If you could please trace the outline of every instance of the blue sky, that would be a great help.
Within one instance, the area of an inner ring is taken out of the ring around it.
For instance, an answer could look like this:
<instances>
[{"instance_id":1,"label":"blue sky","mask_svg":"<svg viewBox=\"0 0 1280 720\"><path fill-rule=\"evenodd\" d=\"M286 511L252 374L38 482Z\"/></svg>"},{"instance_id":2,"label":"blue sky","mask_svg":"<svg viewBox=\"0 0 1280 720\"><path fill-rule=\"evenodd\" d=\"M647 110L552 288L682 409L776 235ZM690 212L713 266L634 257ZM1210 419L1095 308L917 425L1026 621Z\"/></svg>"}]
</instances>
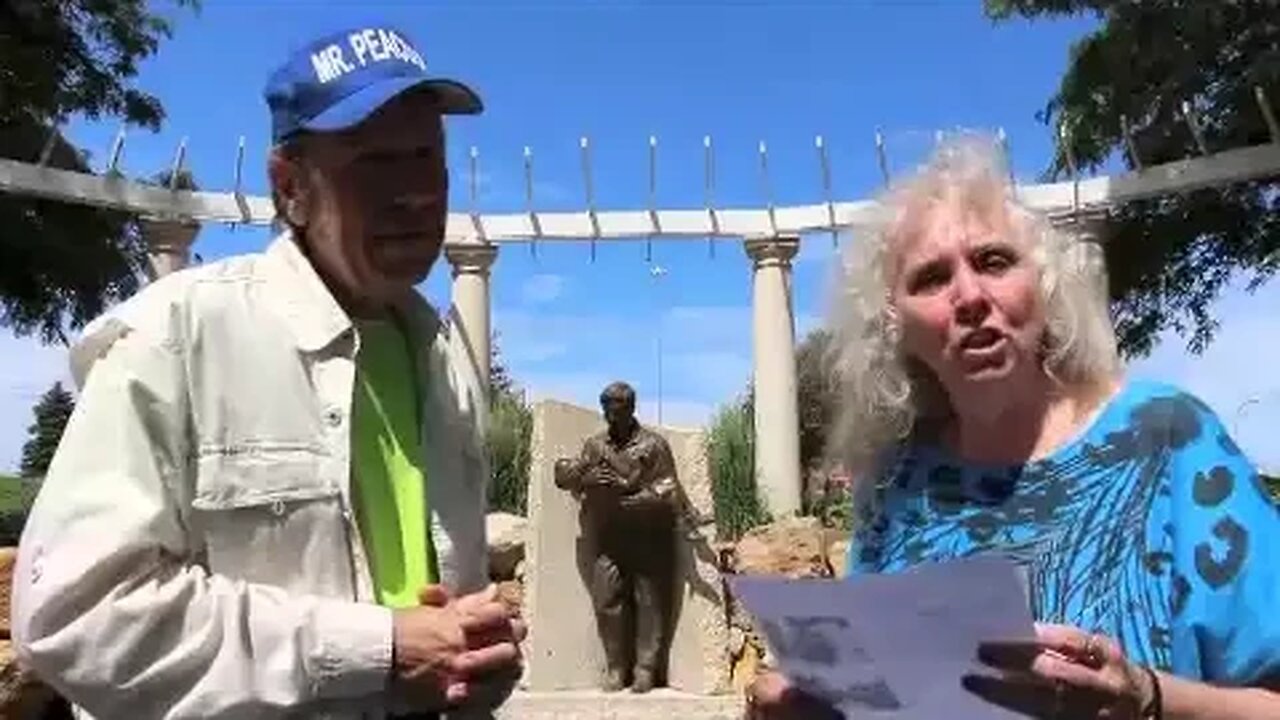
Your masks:
<instances>
[{"instance_id":1,"label":"blue sky","mask_svg":"<svg viewBox=\"0 0 1280 720\"><path fill-rule=\"evenodd\" d=\"M473 144L480 150L479 207L488 213L524 209L522 148L533 148L536 204L540 210L578 209L583 197L578 138L591 136L597 206L640 209L648 201L647 137L659 139L657 200L663 206L699 207L703 196L702 137L711 134L716 146L718 205L762 205L757 143L767 141L774 201L781 204L819 201L822 195L813 136L825 136L838 200L872 195L881 182L872 140L878 128L885 134L891 168L901 171L923 158L937 129L1002 127L1009 134L1017 176L1032 179L1049 163L1050 133L1034 117L1056 87L1071 43L1092 25L1085 20L994 25L983 17L979 0L930 2L546 0L458 0L454 2L335 2L207 0L200 14L175 13L176 34L143 69L138 83L161 99L169 115L161 133L130 130L123 159L125 173L144 177L167 167L181 138L188 138L188 164L204 188L229 189L238 137L247 137L246 190L264 194L268 120L261 93L266 76L291 49L329 30L389 22L413 35L432 72L464 79L484 95L487 112L449 123L454 209L468 208L467 151ZM664 420L694 426L744 388L750 369L750 269L739 241L719 240L712 253L706 242L655 242L652 259L668 272L654 281L643 241L600 244L593 263L586 243L505 246L494 269L494 324L512 375L532 393L589 404L603 383L622 378L637 385L647 417L654 416L659 333L662 339ZM1134 368L1136 374L1166 378L1197 391L1236 425L1247 450L1269 465L1280 465L1280 451L1263 441L1280 417L1280 389L1237 365L1262 336L1280 337L1280 326L1257 309L1280 301L1275 284L1247 302L1237 292L1223 303L1223 337L1204 357L1188 358L1176 338ZM0 337L0 468L15 466L31 402L54 378L65 377L64 351ZM807 237L795 270L797 324L800 332L822 322L831 237ZM205 227L195 248L205 261L261 248L270 238L265 228ZM104 163L118 124L75 122L70 135ZM442 261L423 289L436 303L448 299L448 265Z\"/></svg>"}]
</instances>

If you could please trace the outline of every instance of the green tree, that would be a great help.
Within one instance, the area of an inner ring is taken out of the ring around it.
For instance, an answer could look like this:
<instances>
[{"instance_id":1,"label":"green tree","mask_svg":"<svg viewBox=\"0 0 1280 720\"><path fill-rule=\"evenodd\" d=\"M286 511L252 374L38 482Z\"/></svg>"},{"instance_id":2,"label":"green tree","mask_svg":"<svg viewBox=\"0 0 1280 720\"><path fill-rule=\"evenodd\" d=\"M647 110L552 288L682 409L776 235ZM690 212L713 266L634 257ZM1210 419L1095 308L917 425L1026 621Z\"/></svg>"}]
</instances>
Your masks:
<instances>
[{"instance_id":1,"label":"green tree","mask_svg":"<svg viewBox=\"0 0 1280 720\"><path fill-rule=\"evenodd\" d=\"M526 515L531 454L532 412L523 392L514 382L501 358L496 337L491 344L490 395L490 414L487 441L492 473L488 496L489 510Z\"/></svg>"},{"instance_id":2,"label":"green tree","mask_svg":"<svg viewBox=\"0 0 1280 720\"><path fill-rule=\"evenodd\" d=\"M44 476L53 458L65 428L74 410L75 401L72 395L58 381L45 393L33 408L34 422L28 429L29 438L22 449L21 471L23 478L40 478Z\"/></svg>"},{"instance_id":3,"label":"green tree","mask_svg":"<svg viewBox=\"0 0 1280 720\"><path fill-rule=\"evenodd\" d=\"M1045 176L1056 180L1069 175L1068 151L1080 168L1095 169L1118 156L1132 169L1134 160L1125 152L1124 125L1130 126L1136 153L1144 166L1174 161L1197 155L1199 149L1182 110L1183 101L1190 102L1210 152L1270 142L1267 126L1254 97L1255 88L1263 88L1275 113L1280 114L1280 17L1275 0L1123 2L1116 0L984 0L986 14L995 20L1080 15L1093 15L1099 25L1071 47L1068 66L1058 89L1038 116L1045 124L1068 133ZM1252 290L1274 274L1280 262L1280 185L1274 177L1126 204L1108 223L1104 235L1116 321L1122 349L1131 356L1148 353L1161 330L1172 328L1188 339L1189 349L1199 353L1211 339L1216 328L1211 306L1229 280L1243 272Z\"/></svg>"},{"instance_id":4,"label":"green tree","mask_svg":"<svg viewBox=\"0 0 1280 720\"><path fill-rule=\"evenodd\" d=\"M159 100L133 86L139 63L155 53L161 40L170 36L172 23L154 12L156 4L141 0L103 2L96 0L5 0L0 8L0 157L34 163L46 157L48 166L87 173L87 156L51 129L78 115L94 121L111 117L155 131L165 117ZM47 342L63 339L67 328L79 328L111 303L135 292L145 254L135 224L129 214L25 196L0 194L0 323L21 334L37 333ZM174 7L198 7L198 0L170 0Z\"/></svg>"},{"instance_id":5,"label":"green tree","mask_svg":"<svg viewBox=\"0 0 1280 720\"><path fill-rule=\"evenodd\" d=\"M819 327L807 334L796 349L796 362L800 441L800 458L802 471L812 471L820 469L825 464L827 435L834 418L838 393L834 385L828 358L832 337L829 331Z\"/></svg>"}]
</instances>

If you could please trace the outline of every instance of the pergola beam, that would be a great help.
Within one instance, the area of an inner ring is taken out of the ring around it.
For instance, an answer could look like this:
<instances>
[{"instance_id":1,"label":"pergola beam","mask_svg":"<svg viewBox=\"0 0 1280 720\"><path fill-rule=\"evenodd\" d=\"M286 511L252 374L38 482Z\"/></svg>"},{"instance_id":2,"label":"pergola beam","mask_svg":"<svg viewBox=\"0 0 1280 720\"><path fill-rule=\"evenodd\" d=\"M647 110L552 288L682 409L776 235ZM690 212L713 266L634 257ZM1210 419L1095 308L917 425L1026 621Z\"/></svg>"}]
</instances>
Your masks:
<instances>
[{"instance_id":1,"label":"pergola beam","mask_svg":"<svg viewBox=\"0 0 1280 720\"><path fill-rule=\"evenodd\" d=\"M832 229L832 217L837 227L857 226L873 218L878 206L871 200L803 205L738 209L674 209L486 214L450 213L446 234L450 243L486 242L499 243L551 240L608 240L665 237L750 237L791 235ZM270 198L226 192L190 192L150 186L118 176L90 175L0 158L0 191L123 210L143 215L224 224L270 224L276 214ZM1280 144L1272 143L1181 160L1129 173L1073 181L1017 186L1017 195L1031 207L1054 215L1110 206L1171 193L1181 193L1212 186L1280 176Z\"/></svg>"}]
</instances>

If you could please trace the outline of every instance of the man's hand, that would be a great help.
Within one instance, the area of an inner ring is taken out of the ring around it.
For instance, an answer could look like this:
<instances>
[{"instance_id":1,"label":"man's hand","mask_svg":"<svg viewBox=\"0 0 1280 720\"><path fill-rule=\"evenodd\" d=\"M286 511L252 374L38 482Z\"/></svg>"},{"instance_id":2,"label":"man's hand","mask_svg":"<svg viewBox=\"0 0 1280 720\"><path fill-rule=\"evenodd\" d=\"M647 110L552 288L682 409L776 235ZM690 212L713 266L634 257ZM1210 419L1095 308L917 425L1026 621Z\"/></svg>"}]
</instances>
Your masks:
<instances>
[{"instance_id":1,"label":"man's hand","mask_svg":"<svg viewBox=\"0 0 1280 720\"><path fill-rule=\"evenodd\" d=\"M525 626L497 599L495 586L491 585L483 591L455 599L441 586L429 586L420 592L421 607L396 610L394 615L395 677L415 701L432 710L463 703L468 697L471 683L488 674L512 670L519 662L519 645L526 633Z\"/></svg>"}]
</instances>

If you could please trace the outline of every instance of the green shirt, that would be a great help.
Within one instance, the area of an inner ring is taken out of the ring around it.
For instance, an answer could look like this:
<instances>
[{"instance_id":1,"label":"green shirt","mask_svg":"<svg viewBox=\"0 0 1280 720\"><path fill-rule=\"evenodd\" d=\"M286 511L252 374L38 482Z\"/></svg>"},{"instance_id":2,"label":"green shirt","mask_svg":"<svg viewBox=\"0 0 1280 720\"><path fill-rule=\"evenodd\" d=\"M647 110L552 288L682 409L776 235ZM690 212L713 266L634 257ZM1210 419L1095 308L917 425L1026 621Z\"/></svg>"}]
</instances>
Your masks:
<instances>
[{"instance_id":1,"label":"green shirt","mask_svg":"<svg viewBox=\"0 0 1280 720\"><path fill-rule=\"evenodd\" d=\"M422 446L418 378L410 341L395 321L359 321L360 337L353 410L352 435L355 501L358 525L367 551L376 600L384 606L403 607L418 605L418 592L426 585L437 581L436 557L431 539Z\"/></svg>"}]
</instances>

